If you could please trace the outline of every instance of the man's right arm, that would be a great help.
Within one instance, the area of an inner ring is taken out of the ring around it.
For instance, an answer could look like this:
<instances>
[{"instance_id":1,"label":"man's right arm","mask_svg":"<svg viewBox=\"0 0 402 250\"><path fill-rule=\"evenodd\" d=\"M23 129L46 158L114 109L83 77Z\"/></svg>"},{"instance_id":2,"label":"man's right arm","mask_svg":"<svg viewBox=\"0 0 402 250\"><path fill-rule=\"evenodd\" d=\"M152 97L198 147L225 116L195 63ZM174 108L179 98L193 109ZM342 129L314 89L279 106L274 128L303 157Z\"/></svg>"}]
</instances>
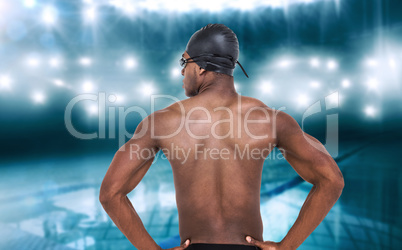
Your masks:
<instances>
[{"instance_id":1,"label":"man's right arm","mask_svg":"<svg viewBox=\"0 0 402 250\"><path fill-rule=\"evenodd\" d=\"M341 195L344 185L343 176L336 163L321 143L313 137L303 132L297 122L290 116L283 112L279 112L276 119L277 131L277 146L283 153L285 158L298 174L306 181L314 185L313 186L306 199L294 224L289 231L280 244L284 249L297 249L322 221Z\"/></svg>"}]
</instances>

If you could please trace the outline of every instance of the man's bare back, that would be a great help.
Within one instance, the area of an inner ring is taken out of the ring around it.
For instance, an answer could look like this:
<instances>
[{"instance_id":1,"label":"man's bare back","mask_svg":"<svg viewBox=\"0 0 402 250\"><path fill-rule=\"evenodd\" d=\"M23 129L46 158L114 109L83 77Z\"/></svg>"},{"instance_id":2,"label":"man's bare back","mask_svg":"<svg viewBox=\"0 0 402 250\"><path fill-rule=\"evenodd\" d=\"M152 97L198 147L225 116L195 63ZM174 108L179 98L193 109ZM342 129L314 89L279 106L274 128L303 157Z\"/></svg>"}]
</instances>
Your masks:
<instances>
[{"instance_id":1,"label":"man's bare back","mask_svg":"<svg viewBox=\"0 0 402 250\"><path fill-rule=\"evenodd\" d=\"M344 186L342 174L335 162L320 142L311 136L303 132L295 120L287 114L269 108L259 100L239 95L234 88L233 71L238 54L238 46L237 39L232 31L223 25L208 25L193 35L181 60L184 90L189 99L177 102L166 108L155 112L143 119L138 126L133 136L116 154L103 180L100 192L100 200L104 208L116 225L137 249L154 250L161 249L148 233L127 196L139 183L150 167L157 152L162 151L172 165L179 218L179 228L182 245L171 249L177 250L188 249L231 249L236 245L238 249L252 249L256 246L262 249L296 249L322 221L339 197ZM263 162L274 147L278 147L286 159L299 175L313 186L294 224L281 242L262 241L263 228L260 212L260 190ZM215 53L211 54L200 52L199 48L210 50L226 50L232 57ZM202 56L190 56L188 51ZM208 46L208 42L217 43Z\"/></svg>"},{"instance_id":2,"label":"man's bare back","mask_svg":"<svg viewBox=\"0 0 402 250\"><path fill-rule=\"evenodd\" d=\"M253 98L241 96L236 93L231 93L225 96L207 92L175 104L161 111L156 115L155 124L156 135L168 137L159 141L160 148L168 158L173 170L179 219L180 235L182 239L190 239L192 243L200 242L231 243L248 244L245 239L246 235L250 235L262 241L262 222L260 214L260 187L263 162L275 145L276 140L272 126L274 112L261 102ZM265 123L256 123L257 120Z\"/></svg>"}]
</instances>

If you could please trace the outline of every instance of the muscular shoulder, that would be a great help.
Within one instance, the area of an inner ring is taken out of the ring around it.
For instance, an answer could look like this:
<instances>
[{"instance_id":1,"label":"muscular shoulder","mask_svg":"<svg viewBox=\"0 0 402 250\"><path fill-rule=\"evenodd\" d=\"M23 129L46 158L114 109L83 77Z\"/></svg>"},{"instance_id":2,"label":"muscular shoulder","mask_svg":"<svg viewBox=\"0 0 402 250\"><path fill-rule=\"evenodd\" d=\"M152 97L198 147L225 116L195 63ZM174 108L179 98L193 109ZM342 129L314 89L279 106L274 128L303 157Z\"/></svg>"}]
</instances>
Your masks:
<instances>
[{"instance_id":1,"label":"muscular shoulder","mask_svg":"<svg viewBox=\"0 0 402 250\"><path fill-rule=\"evenodd\" d=\"M249 117L251 115L259 117L256 119L265 119L262 117L266 117L269 116L270 119L275 119L275 117L278 111L266 105L265 103L258 99L252 97L242 96L241 103L242 101L242 107L243 113L247 114L247 112Z\"/></svg>"},{"instance_id":2,"label":"muscular shoulder","mask_svg":"<svg viewBox=\"0 0 402 250\"><path fill-rule=\"evenodd\" d=\"M182 121L184 117L183 104L178 102L177 102L169 106L160 110L156 111L148 116L147 119L154 132L154 135L161 136L172 131L174 131L181 126Z\"/></svg>"},{"instance_id":3,"label":"muscular shoulder","mask_svg":"<svg viewBox=\"0 0 402 250\"><path fill-rule=\"evenodd\" d=\"M259 99L247 96L241 96L241 100L243 104L258 106L263 106L267 107L267 105L260 100Z\"/></svg>"},{"instance_id":4,"label":"muscular shoulder","mask_svg":"<svg viewBox=\"0 0 402 250\"><path fill-rule=\"evenodd\" d=\"M296 134L301 134L303 133L299 125L295 119L290 115L282 111L277 111L275 117L275 121L276 131L279 145L283 143L291 137Z\"/></svg>"}]
</instances>

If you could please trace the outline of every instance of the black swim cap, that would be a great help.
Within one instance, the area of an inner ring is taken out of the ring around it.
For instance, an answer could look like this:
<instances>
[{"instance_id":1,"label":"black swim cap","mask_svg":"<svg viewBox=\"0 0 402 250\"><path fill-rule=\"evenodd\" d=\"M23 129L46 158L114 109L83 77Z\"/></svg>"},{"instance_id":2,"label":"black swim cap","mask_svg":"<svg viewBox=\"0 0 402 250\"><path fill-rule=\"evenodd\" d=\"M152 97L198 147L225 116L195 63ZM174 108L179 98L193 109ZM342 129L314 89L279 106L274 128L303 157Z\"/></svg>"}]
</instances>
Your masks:
<instances>
[{"instance_id":1,"label":"black swim cap","mask_svg":"<svg viewBox=\"0 0 402 250\"><path fill-rule=\"evenodd\" d=\"M186 51L190 57L197 57L194 60L200 67L208 71L226 74L232 76L236 63L238 63L247 77L249 77L238 61L239 51L239 43L236 34L228 27L222 24L208 24L193 34L188 43L186 49Z\"/></svg>"}]
</instances>

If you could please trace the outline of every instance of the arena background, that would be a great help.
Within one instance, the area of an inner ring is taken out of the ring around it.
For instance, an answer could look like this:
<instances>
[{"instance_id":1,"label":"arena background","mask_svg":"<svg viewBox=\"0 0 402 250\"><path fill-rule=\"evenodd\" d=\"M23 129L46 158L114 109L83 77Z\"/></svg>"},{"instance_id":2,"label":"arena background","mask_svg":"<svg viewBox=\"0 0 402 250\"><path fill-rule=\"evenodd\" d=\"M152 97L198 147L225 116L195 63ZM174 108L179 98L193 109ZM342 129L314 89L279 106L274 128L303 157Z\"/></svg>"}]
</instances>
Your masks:
<instances>
[{"instance_id":1,"label":"arena background","mask_svg":"<svg viewBox=\"0 0 402 250\"><path fill-rule=\"evenodd\" d=\"M305 131L316 137L325 145L337 162L346 180L343 194L325 219L299 249L400 249L402 245L402 191L400 166L402 105L402 0L289 0L241 1L205 0L201 1L119 0L52 0L5 1L0 1L0 228L0 249L134 249L104 212L98 200L100 184L115 152L134 130L144 114L167 106L176 100L159 98L153 106L150 95L168 95L179 100L187 98L182 88L179 60L191 35L197 30L209 23L224 23L237 34L240 45L240 61L251 78L246 78L238 66L235 71L236 88L240 94L260 99L268 106L283 110L293 116ZM280 241L292 225L312 185L303 181L278 152L274 150L265 162L261 192L261 211L264 224L264 240ZM159 155L141 183L129 196L151 236L165 249L179 244L177 213L172 174L168 161ZM68 113L69 104L84 94L87 99L76 103ZM77 138L71 129L87 134L90 139ZM143 111L125 113L131 106Z\"/></svg>"}]
</instances>

